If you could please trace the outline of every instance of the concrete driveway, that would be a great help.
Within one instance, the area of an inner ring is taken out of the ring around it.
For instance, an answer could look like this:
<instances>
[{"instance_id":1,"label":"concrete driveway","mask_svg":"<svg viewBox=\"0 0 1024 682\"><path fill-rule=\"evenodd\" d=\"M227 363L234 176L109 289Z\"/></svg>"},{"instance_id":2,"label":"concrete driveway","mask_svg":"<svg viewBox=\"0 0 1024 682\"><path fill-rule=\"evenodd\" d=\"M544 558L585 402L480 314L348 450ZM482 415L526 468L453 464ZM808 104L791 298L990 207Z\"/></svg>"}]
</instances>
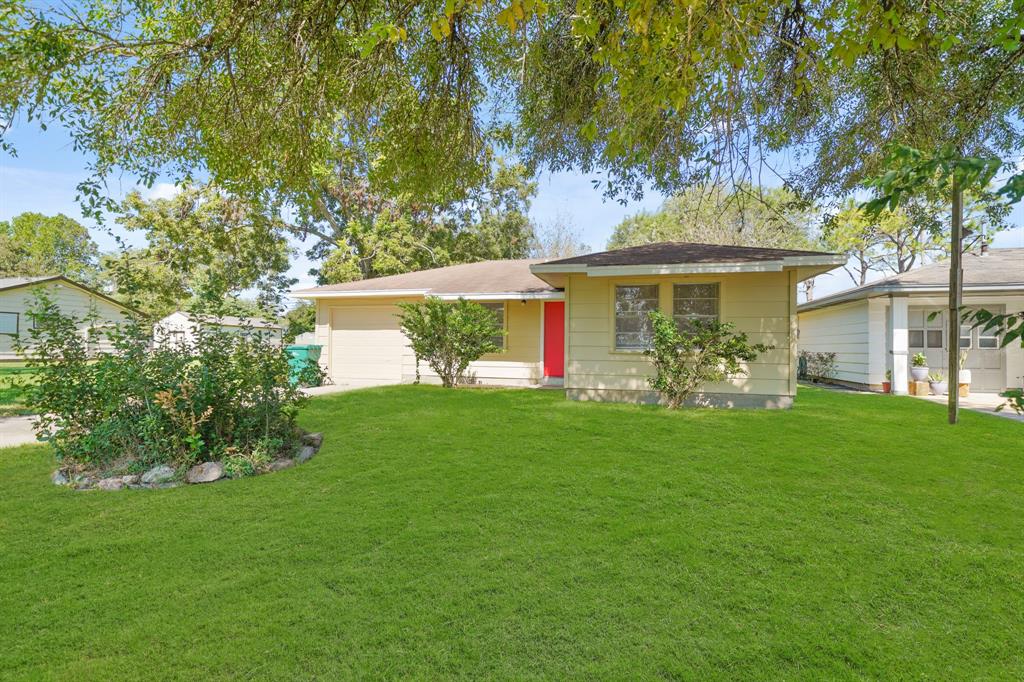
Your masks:
<instances>
[{"instance_id":1,"label":"concrete driveway","mask_svg":"<svg viewBox=\"0 0 1024 682\"><path fill-rule=\"evenodd\" d=\"M30 444L34 444L38 442L32 429L32 416L16 416L14 417L0 417L0 448Z\"/></svg>"},{"instance_id":2,"label":"concrete driveway","mask_svg":"<svg viewBox=\"0 0 1024 682\"><path fill-rule=\"evenodd\" d=\"M1024 415L1018 415L1008 407L996 413L996 408L1007 401L999 395L994 393L972 393L967 397L961 397L959 401L960 408L991 414L1015 421L1024 422ZM944 405L948 404L948 397L944 395L940 396L931 395L917 397Z\"/></svg>"}]
</instances>

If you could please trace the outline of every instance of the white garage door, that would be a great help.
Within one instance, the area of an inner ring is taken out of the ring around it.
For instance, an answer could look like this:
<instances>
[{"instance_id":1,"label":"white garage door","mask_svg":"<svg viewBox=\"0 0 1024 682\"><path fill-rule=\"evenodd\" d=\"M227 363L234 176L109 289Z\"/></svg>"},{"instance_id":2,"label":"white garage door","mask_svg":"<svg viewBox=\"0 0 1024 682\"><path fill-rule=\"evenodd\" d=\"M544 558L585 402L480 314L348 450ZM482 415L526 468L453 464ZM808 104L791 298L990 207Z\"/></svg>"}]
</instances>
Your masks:
<instances>
[{"instance_id":1,"label":"white garage door","mask_svg":"<svg viewBox=\"0 0 1024 682\"><path fill-rule=\"evenodd\" d=\"M406 339L400 330L397 315L398 310L393 306L353 306L332 309L331 318L330 360L330 375L337 385L367 385L400 383L402 376L402 360Z\"/></svg>"}]
</instances>

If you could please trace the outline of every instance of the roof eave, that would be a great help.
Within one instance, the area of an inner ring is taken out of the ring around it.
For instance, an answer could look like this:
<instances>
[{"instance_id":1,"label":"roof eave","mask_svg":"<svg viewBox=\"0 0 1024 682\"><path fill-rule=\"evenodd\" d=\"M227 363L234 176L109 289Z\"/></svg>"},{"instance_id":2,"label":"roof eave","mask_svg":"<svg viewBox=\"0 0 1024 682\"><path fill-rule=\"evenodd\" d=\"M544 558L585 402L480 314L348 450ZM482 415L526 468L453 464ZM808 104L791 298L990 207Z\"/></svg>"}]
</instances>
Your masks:
<instances>
[{"instance_id":1,"label":"roof eave","mask_svg":"<svg viewBox=\"0 0 1024 682\"><path fill-rule=\"evenodd\" d=\"M913 285L882 284L874 286L870 285L860 288L842 292L798 305L798 312L806 312L852 301L883 296L943 293L948 291L948 284L919 284ZM963 289L964 293L1014 293L1024 291L1024 282L1019 283L985 284L964 285Z\"/></svg>"},{"instance_id":2,"label":"roof eave","mask_svg":"<svg viewBox=\"0 0 1024 682\"><path fill-rule=\"evenodd\" d=\"M833 254L826 254L819 256L794 256L777 259L743 262L729 262L591 266L583 264L557 265L553 264L542 264L531 266L531 272L538 276L558 274L585 274L591 277L607 277L653 275L712 274L744 273L751 272L779 272L786 268L805 268L814 269L812 276L835 268L847 262L844 257Z\"/></svg>"}]
</instances>

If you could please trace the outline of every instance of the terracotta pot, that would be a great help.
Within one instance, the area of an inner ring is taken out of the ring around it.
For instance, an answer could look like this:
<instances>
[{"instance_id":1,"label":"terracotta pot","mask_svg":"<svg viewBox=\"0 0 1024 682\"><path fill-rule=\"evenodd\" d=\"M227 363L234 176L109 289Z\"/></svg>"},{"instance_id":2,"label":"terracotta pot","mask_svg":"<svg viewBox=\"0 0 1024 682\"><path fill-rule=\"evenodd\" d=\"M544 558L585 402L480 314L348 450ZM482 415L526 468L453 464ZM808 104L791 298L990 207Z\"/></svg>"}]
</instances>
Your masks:
<instances>
[{"instance_id":1,"label":"terracotta pot","mask_svg":"<svg viewBox=\"0 0 1024 682\"><path fill-rule=\"evenodd\" d=\"M885 394L891 393L891 382L887 381L883 381L882 384L883 389L883 393L887 393Z\"/></svg>"}]
</instances>

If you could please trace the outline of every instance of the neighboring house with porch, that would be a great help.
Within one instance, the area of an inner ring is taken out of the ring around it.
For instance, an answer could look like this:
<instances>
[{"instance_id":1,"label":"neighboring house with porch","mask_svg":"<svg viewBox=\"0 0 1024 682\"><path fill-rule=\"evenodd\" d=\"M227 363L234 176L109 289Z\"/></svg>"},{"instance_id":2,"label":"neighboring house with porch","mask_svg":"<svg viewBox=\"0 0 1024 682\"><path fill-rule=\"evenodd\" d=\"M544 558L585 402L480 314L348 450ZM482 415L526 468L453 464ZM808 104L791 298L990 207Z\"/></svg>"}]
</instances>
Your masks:
<instances>
[{"instance_id":1,"label":"neighboring house with porch","mask_svg":"<svg viewBox=\"0 0 1024 682\"><path fill-rule=\"evenodd\" d=\"M179 347L193 344L200 329L212 329L242 335L259 335L265 339L277 344L282 343L283 327L277 323L255 318L231 316L220 316L198 315L177 310L163 318L154 324L153 335L154 348L170 345Z\"/></svg>"},{"instance_id":2,"label":"neighboring house with porch","mask_svg":"<svg viewBox=\"0 0 1024 682\"><path fill-rule=\"evenodd\" d=\"M642 354L650 340L649 310L659 309L677 319L714 318L733 323L753 341L775 346L749 365L749 375L706 387L699 401L713 405L789 407L796 392L796 289L799 282L832 269L846 261L843 257L815 252L668 242L551 261L513 260L480 262L301 290L292 296L316 302L316 341L325 348L320 359L334 383L354 386L410 382L416 377L416 360L399 326L397 303L433 298L474 300L491 309L505 332L502 349L470 364L469 382L498 385L561 385L572 399L650 402L658 399L646 382L653 373L650 360ZM437 382L437 378L422 361L419 368L423 381Z\"/></svg>"},{"instance_id":3,"label":"neighboring house with porch","mask_svg":"<svg viewBox=\"0 0 1024 682\"><path fill-rule=\"evenodd\" d=\"M103 328L121 323L132 309L112 298L81 283L59 275L51 276L17 277L0 278L0 361L14 361L20 359L13 347L14 340L20 335L27 333L32 323L28 313L34 302L38 293L45 292L63 314L80 319L78 326L80 334L90 341L90 347L96 350L110 350L110 343L102 332Z\"/></svg>"},{"instance_id":4,"label":"neighboring house with porch","mask_svg":"<svg viewBox=\"0 0 1024 682\"><path fill-rule=\"evenodd\" d=\"M854 387L880 391L887 371L891 371L893 393L907 394L910 358L917 352L924 353L932 370L946 371L947 360L948 298L949 263L939 262L803 304L799 307L800 349L811 352L835 352L837 356L837 382ZM1018 312L1024 309L1024 248L1006 248L965 254L963 260L964 279L963 304L968 309L983 308L992 312ZM1024 349L1017 343L1002 349L996 335L960 325L960 346L967 354L964 368L971 370L971 391L994 392L1021 386L1024 379Z\"/></svg>"}]
</instances>

